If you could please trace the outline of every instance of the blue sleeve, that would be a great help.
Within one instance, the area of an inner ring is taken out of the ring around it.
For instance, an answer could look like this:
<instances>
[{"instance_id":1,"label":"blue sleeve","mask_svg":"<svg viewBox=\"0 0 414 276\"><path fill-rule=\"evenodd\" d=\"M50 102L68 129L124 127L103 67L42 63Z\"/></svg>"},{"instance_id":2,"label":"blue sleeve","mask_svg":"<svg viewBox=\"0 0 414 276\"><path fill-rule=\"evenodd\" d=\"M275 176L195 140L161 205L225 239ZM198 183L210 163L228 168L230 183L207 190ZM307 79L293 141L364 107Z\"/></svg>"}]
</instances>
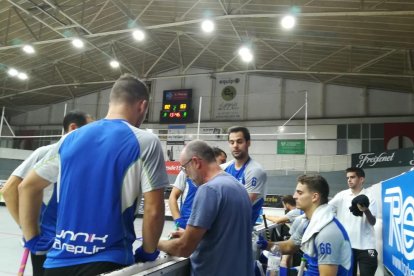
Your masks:
<instances>
[{"instance_id":1,"label":"blue sleeve","mask_svg":"<svg viewBox=\"0 0 414 276\"><path fill-rule=\"evenodd\" d=\"M203 185L199 187L193 202L193 208L189 219L188 224L196 227L200 227L206 229L210 229L216 218L218 214L219 206L219 202L220 202L218 193L215 190L208 186Z\"/></svg>"}]
</instances>

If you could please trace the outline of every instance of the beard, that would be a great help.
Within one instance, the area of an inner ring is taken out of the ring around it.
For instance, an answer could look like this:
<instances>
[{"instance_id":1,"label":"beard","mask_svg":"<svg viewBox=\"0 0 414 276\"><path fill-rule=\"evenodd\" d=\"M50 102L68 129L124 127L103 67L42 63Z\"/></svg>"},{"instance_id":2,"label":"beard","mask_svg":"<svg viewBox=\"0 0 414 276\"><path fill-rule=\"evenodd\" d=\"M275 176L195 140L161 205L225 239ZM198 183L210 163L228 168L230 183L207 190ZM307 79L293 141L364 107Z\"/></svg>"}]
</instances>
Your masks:
<instances>
[{"instance_id":1,"label":"beard","mask_svg":"<svg viewBox=\"0 0 414 276\"><path fill-rule=\"evenodd\" d=\"M247 154L248 153L242 152L238 151L240 152L234 153L236 152L232 152L232 156L237 160L241 160L245 158Z\"/></svg>"}]
</instances>

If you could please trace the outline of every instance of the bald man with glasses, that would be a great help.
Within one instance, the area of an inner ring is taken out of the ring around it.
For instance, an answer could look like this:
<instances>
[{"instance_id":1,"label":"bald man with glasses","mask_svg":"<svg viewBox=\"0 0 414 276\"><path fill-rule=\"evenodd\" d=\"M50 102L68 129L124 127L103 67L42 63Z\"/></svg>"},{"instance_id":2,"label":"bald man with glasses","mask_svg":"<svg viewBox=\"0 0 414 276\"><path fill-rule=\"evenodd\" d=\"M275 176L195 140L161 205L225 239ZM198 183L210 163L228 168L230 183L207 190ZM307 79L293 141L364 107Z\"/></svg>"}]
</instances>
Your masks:
<instances>
[{"instance_id":1,"label":"bald man with glasses","mask_svg":"<svg viewBox=\"0 0 414 276\"><path fill-rule=\"evenodd\" d=\"M189 218L191 213L194 197L197 191L197 185L195 185L191 179L187 177L186 172L186 168L191 161L191 159L180 167L181 172L178 174L169 197L169 206L171 213L176 225L180 228L185 229ZM224 151L217 147L213 147L213 151L216 159L216 163L220 165L226 162L227 155Z\"/></svg>"},{"instance_id":2,"label":"bald man with glasses","mask_svg":"<svg viewBox=\"0 0 414 276\"><path fill-rule=\"evenodd\" d=\"M250 200L246 189L232 176L224 172L216 162L213 151L204 141L196 140L187 144L180 155L179 161L182 169L187 175L198 187L193 203L192 210L186 229L182 231L177 231L172 233L173 240L161 240L158 245L159 249L174 256L190 257L192 275L228 275L249 276L253 275L253 267L251 229L251 214L252 210Z\"/></svg>"}]
</instances>

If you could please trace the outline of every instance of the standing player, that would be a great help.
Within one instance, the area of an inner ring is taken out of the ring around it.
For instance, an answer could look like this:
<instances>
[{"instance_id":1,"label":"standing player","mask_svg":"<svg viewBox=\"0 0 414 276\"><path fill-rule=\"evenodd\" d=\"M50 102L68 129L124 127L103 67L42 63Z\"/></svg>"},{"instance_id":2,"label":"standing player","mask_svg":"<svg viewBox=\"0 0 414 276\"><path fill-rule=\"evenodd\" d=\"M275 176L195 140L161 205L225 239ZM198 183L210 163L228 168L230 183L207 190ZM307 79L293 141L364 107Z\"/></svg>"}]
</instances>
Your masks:
<instances>
[{"instance_id":1,"label":"standing player","mask_svg":"<svg viewBox=\"0 0 414 276\"><path fill-rule=\"evenodd\" d=\"M43 264L46 258L46 253L51 246L52 246L55 234L56 220L56 214L57 202L55 185L50 185L45 189L41 208L40 221L39 219L41 237L40 238L45 244L39 250L31 252L31 258L33 270L33 276L42 276L44 272ZM20 225L18 207L19 203L18 190L18 186L34 166L52 147L56 146L56 144L52 144L46 146L40 147L33 152L26 160L13 171L2 190L3 196L8 210L18 225ZM85 113L80 111L71 111L64 116L63 123L63 129L65 134L70 132L92 121L91 117Z\"/></svg>"},{"instance_id":2,"label":"standing player","mask_svg":"<svg viewBox=\"0 0 414 276\"><path fill-rule=\"evenodd\" d=\"M57 181L58 196L58 214L55 240L52 249L48 252L44 270L48 276L75 275L95 275L111 271L137 262L154 261L159 253L157 246L164 225L164 187L169 185L160 141L155 135L138 128L144 120L147 111L149 96L148 89L145 84L136 78L128 74L120 77L115 83L110 92L109 108L106 118L90 124L64 137L59 141L55 151L49 152L23 181L19 187L19 216L27 247L31 249L36 248L39 237L37 227L38 212L36 212L43 189L49 184ZM132 245L136 238L133 225L142 194L144 198L144 213L142 229L143 242L133 255Z\"/></svg>"},{"instance_id":3,"label":"standing player","mask_svg":"<svg viewBox=\"0 0 414 276\"><path fill-rule=\"evenodd\" d=\"M168 203L171 211L172 216L176 224L180 228L185 229L187 224L188 219L191 213L193 200L197 190L198 186L194 184L190 178L186 176L185 172L180 171L173 185L173 188L170 194ZM217 147L214 147L213 149L216 161L218 165L220 165L226 162L227 155L224 151ZM178 207L178 202L180 199L180 207Z\"/></svg>"},{"instance_id":4,"label":"standing player","mask_svg":"<svg viewBox=\"0 0 414 276\"><path fill-rule=\"evenodd\" d=\"M343 224L349 235L351 240L351 245L353 249L354 259L354 276L357 272L357 266L359 266L360 275L374 276L378 265L375 234L374 226L376 222L376 211L377 213L376 200L362 187L365 180L365 174L362 168L351 167L346 170L346 176L349 189L340 192L328 203L336 208L338 220ZM369 206L363 206L358 203L358 209L362 212L361 216L356 216L351 213L349 209L352 204L352 200L359 195L366 195L369 200Z\"/></svg>"},{"instance_id":5,"label":"standing player","mask_svg":"<svg viewBox=\"0 0 414 276\"><path fill-rule=\"evenodd\" d=\"M264 201L266 185L267 175L262 166L250 157L248 151L251 143L249 130L247 128L239 126L229 128L228 133L228 141L234 160L222 165L222 168L228 173L234 176L239 182L245 186L252 204L252 225L254 225L259 216L262 211L262 208Z\"/></svg>"}]
</instances>

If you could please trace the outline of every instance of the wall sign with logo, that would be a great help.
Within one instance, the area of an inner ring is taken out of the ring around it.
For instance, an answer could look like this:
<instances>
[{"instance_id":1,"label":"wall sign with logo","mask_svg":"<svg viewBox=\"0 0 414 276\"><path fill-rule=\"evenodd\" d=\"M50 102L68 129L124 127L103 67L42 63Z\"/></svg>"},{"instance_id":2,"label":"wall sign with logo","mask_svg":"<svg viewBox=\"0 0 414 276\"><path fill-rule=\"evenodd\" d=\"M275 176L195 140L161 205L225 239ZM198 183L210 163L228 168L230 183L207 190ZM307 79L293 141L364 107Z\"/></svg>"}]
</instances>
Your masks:
<instances>
[{"instance_id":1,"label":"wall sign with logo","mask_svg":"<svg viewBox=\"0 0 414 276\"><path fill-rule=\"evenodd\" d=\"M414 148L407 148L409 149L392 150L383 152L375 153L364 153L352 154L352 166L362 168L392 167L409 166L414 166Z\"/></svg>"},{"instance_id":2,"label":"wall sign with logo","mask_svg":"<svg viewBox=\"0 0 414 276\"><path fill-rule=\"evenodd\" d=\"M305 152L305 140L301 139L294 139L284 140L280 139L278 140L277 141L277 154L304 154Z\"/></svg>"},{"instance_id":3,"label":"wall sign with logo","mask_svg":"<svg viewBox=\"0 0 414 276\"><path fill-rule=\"evenodd\" d=\"M232 75L230 76L226 76L221 78L217 78L216 83L216 95L214 105L215 106L213 115L213 119L222 120L238 120L243 119L244 103L245 75Z\"/></svg>"},{"instance_id":4,"label":"wall sign with logo","mask_svg":"<svg viewBox=\"0 0 414 276\"><path fill-rule=\"evenodd\" d=\"M386 181L382 182L382 205L383 227L383 262L386 268L395 275L414 275L414 186L414 170L406 173Z\"/></svg>"}]
</instances>

